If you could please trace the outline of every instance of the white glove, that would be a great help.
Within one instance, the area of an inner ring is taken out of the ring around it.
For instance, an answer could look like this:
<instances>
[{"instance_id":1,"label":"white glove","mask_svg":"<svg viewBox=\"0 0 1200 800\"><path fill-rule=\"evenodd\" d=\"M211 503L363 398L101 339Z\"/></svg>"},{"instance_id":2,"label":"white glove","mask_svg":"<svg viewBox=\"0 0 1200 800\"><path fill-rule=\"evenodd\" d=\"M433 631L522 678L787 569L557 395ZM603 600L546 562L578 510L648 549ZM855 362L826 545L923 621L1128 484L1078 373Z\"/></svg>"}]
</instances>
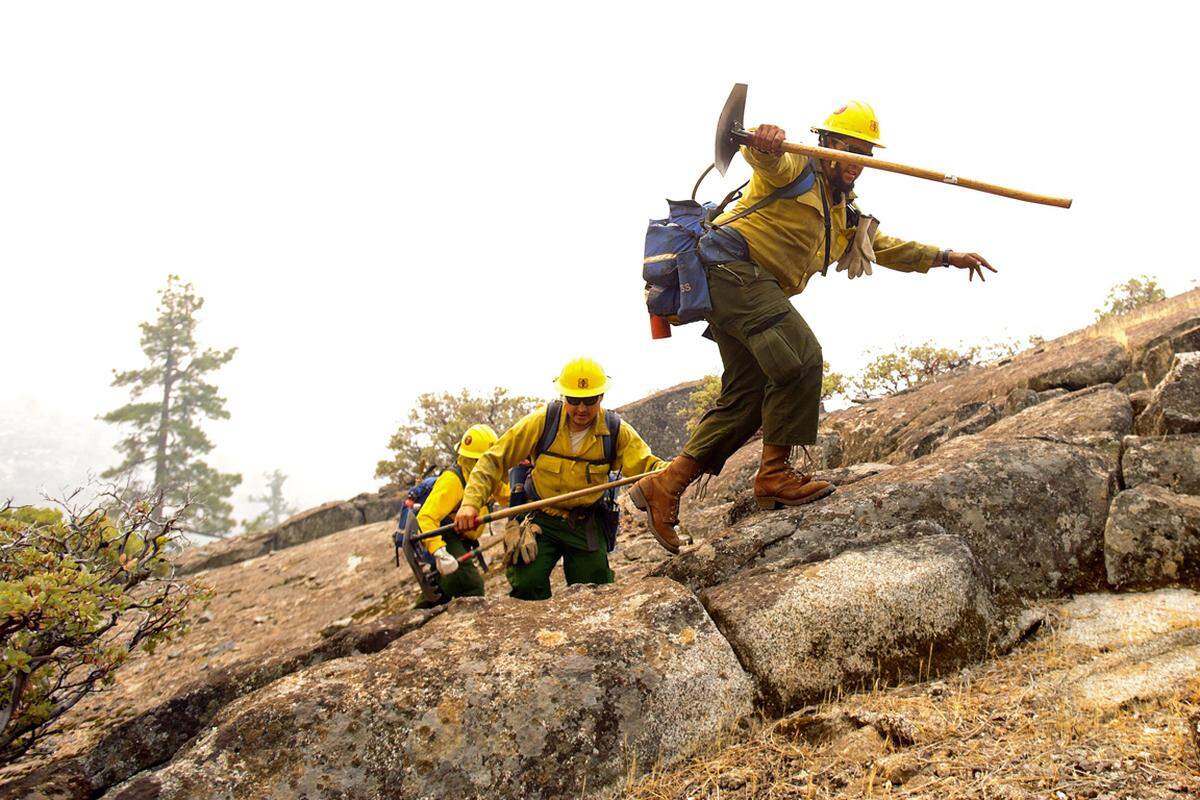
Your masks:
<instances>
[{"instance_id":1,"label":"white glove","mask_svg":"<svg viewBox=\"0 0 1200 800\"><path fill-rule=\"evenodd\" d=\"M442 547L434 552L434 556L437 570L440 575L445 576L454 573L459 567L459 562L454 556L448 553L446 547Z\"/></svg>"},{"instance_id":2,"label":"white glove","mask_svg":"<svg viewBox=\"0 0 1200 800\"><path fill-rule=\"evenodd\" d=\"M854 240L847 246L846 250L838 260L836 271L847 271L850 279L872 274L871 263L875 261L876 257L873 247L873 242L879 223L877 219L869 215L861 215Z\"/></svg>"}]
</instances>

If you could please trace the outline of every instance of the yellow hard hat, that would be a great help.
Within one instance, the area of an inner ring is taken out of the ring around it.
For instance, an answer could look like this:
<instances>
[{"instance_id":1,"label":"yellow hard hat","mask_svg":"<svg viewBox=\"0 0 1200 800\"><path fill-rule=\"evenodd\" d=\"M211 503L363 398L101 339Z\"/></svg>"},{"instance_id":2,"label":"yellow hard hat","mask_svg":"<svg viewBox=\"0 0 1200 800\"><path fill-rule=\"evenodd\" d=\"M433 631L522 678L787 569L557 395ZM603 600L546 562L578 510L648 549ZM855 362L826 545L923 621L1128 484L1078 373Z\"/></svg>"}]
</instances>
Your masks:
<instances>
[{"instance_id":1,"label":"yellow hard hat","mask_svg":"<svg viewBox=\"0 0 1200 800\"><path fill-rule=\"evenodd\" d=\"M604 393L608 384L608 378L599 364L592 359L581 357L568 362L563 368L556 382L560 394L570 397L593 397Z\"/></svg>"},{"instance_id":2,"label":"yellow hard hat","mask_svg":"<svg viewBox=\"0 0 1200 800\"><path fill-rule=\"evenodd\" d=\"M485 424L478 424L472 426L466 431L461 440L457 451L459 455L465 458L476 459L480 458L499 438L494 429Z\"/></svg>"},{"instance_id":3,"label":"yellow hard hat","mask_svg":"<svg viewBox=\"0 0 1200 800\"><path fill-rule=\"evenodd\" d=\"M847 136L868 142L880 148L885 147L880 140L880 130L878 120L873 109L869 104L859 101L851 101L836 110L828 116L822 125L814 126L811 130L818 133L825 132Z\"/></svg>"}]
</instances>

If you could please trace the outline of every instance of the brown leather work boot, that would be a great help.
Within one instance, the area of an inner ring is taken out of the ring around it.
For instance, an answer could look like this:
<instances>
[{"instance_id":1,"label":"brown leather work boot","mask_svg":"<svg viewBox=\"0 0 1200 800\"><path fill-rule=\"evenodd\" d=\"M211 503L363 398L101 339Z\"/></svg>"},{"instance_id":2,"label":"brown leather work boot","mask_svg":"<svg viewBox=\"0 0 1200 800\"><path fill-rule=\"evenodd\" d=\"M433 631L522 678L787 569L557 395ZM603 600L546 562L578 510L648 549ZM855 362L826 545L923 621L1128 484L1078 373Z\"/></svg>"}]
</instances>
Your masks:
<instances>
[{"instance_id":1,"label":"brown leather work boot","mask_svg":"<svg viewBox=\"0 0 1200 800\"><path fill-rule=\"evenodd\" d=\"M686 488L699 477L701 470L700 464L694 459L685 455L679 455L670 462L667 468L647 476L635 483L628 495L636 507L646 513L648 526L662 546L673 554L679 553L682 542L674 529L677 524L680 498Z\"/></svg>"},{"instance_id":2,"label":"brown leather work boot","mask_svg":"<svg viewBox=\"0 0 1200 800\"><path fill-rule=\"evenodd\" d=\"M829 482L812 479L810 475L798 473L792 469L788 463L790 447L770 445L764 443L760 468L754 481L754 493L759 509L771 510L782 506L796 506L819 500L833 493L835 487Z\"/></svg>"}]
</instances>

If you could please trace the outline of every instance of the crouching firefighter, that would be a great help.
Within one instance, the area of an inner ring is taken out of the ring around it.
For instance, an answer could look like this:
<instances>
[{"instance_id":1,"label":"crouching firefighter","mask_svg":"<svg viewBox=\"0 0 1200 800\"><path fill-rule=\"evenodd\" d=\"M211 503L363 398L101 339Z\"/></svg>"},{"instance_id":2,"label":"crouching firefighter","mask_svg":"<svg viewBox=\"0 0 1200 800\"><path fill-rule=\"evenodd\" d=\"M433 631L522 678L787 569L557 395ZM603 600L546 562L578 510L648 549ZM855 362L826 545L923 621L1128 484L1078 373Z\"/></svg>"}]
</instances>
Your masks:
<instances>
[{"instance_id":1,"label":"crouching firefighter","mask_svg":"<svg viewBox=\"0 0 1200 800\"><path fill-rule=\"evenodd\" d=\"M556 382L561 398L535 410L504 433L490 450L482 455L471 474L454 525L461 532L477 527L481 506L510 471L514 487L513 507L523 500L531 502L606 483L613 472L634 475L660 468L665 462L653 455L638 433L614 411L602 409L601 402L609 381L599 364L588 358L578 358L566 364ZM551 597L550 575L561 557L566 583L608 584L615 580L607 558L615 543L617 523L615 495L601 491L532 512L523 520L510 520L506 535L507 576L511 586L510 596L527 600L543 600ZM518 468L527 460L526 470Z\"/></svg>"},{"instance_id":2,"label":"crouching firefighter","mask_svg":"<svg viewBox=\"0 0 1200 800\"><path fill-rule=\"evenodd\" d=\"M465 489L479 459L499 438L489 425L480 424L470 427L463 436L457 450L457 463L441 473L417 513L416 522L422 534L452 522L463 500ZM477 525L421 541L426 551L432 556L438 577L439 599L430 598L426 592L426 600L435 603L444 603L456 597L484 595L484 578L476 562L482 562L482 556L478 554L479 539L484 531L483 526ZM487 497L501 504L507 500L507 488L505 484Z\"/></svg>"}]
</instances>

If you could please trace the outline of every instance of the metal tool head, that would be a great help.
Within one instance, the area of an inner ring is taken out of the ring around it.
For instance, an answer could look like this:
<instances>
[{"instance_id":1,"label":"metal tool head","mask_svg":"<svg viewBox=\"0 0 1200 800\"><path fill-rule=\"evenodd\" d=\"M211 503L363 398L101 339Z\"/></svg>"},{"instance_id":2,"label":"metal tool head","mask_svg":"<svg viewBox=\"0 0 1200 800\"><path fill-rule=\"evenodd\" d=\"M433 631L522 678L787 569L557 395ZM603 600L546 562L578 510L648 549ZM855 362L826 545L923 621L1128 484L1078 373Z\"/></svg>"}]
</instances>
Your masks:
<instances>
[{"instance_id":1,"label":"metal tool head","mask_svg":"<svg viewBox=\"0 0 1200 800\"><path fill-rule=\"evenodd\" d=\"M738 152L739 146L747 135L743 122L748 86L739 82L733 88L723 108L718 121L716 134L714 163L718 172L723 176L726 172L733 158Z\"/></svg>"}]
</instances>

